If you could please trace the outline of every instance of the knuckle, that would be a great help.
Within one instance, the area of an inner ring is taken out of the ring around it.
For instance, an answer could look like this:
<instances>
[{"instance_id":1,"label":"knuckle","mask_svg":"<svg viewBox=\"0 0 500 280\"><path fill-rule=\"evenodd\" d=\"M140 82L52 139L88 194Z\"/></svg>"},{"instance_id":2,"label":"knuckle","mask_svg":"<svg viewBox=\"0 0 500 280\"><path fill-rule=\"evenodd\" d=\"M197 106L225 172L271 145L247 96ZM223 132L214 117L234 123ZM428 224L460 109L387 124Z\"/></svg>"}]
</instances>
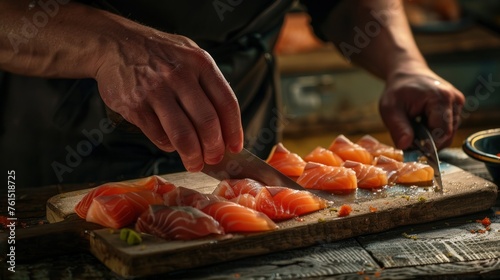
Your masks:
<instances>
[{"instance_id":1,"label":"knuckle","mask_svg":"<svg viewBox=\"0 0 500 280\"><path fill-rule=\"evenodd\" d=\"M189 130L185 128L179 128L172 130L170 134L169 133L169 138L173 145L181 149L185 147L190 147L188 146L194 145L194 139L193 135L190 130Z\"/></svg>"},{"instance_id":2,"label":"knuckle","mask_svg":"<svg viewBox=\"0 0 500 280\"><path fill-rule=\"evenodd\" d=\"M235 100L234 96L229 95L224 98L220 98L216 101L217 103L213 106L216 110L220 120L221 124L237 124L241 122L241 113L239 105L237 101Z\"/></svg>"},{"instance_id":3,"label":"knuckle","mask_svg":"<svg viewBox=\"0 0 500 280\"><path fill-rule=\"evenodd\" d=\"M209 132L213 132L218 129L219 129L219 120L217 116L218 115L210 114L205 115L207 116L202 117L199 123L200 130L201 129L203 129Z\"/></svg>"},{"instance_id":4,"label":"knuckle","mask_svg":"<svg viewBox=\"0 0 500 280\"><path fill-rule=\"evenodd\" d=\"M386 114L390 113L390 109L396 107L397 102L395 98L381 98L379 102L379 109L380 113L385 115Z\"/></svg>"},{"instance_id":5,"label":"knuckle","mask_svg":"<svg viewBox=\"0 0 500 280\"><path fill-rule=\"evenodd\" d=\"M140 112L144 112L144 108L145 109L143 105L138 103L132 103L125 106L123 106L121 110L121 114L126 118L135 120L140 121L147 119L147 114L146 116L142 113Z\"/></svg>"},{"instance_id":6,"label":"knuckle","mask_svg":"<svg viewBox=\"0 0 500 280\"><path fill-rule=\"evenodd\" d=\"M442 90L440 96L443 101L444 102L452 104L451 103L453 102L454 98L454 96L451 91L446 90Z\"/></svg>"},{"instance_id":7,"label":"knuckle","mask_svg":"<svg viewBox=\"0 0 500 280\"><path fill-rule=\"evenodd\" d=\"M162 137L155 141L158 143L158 144L164 147L172 147L172 146L168 137L166 135Z\"/></svg>"},{"instance_id":8,"label":"knuckle","mask_svg":"<svg viewBox=\"0 0 500 280\"><path fill-rule=\"evenodd\" d=\"M163 150L167 152L174 152L175 150L175 148L169 143L167 144L163 144L161 145Z\"/></svg>"},{"instance_id":9,"label":"knuckle","mask_svg":"<svg viewBox=\"0 0 500 280\"><path fill-rule=\"evenodd\" d=\"M200 48L195 48L193 49L192 50L191 57L193 61L201 71L212 70L213 70L215 66L212 58L208 52Z\"/></svg>"},{"instance_id":10,"label":"knuckle","mask_svg":"<svg viewBox=\"0 0 500 280\"><path fill-rule=\"evenodd\" d=\"M201 48L197 47L192 49L194 58L197 59L199 59L201 61L206 61L211 62L212 58L208 52Z\"/></svg>"},{"instance_id":11,"label":"knuckle","mask_svg":"<svg viewBox=\"0 0 500 280\"><path fill-rule=\"evenodd\" d=\"M223 146L221 128L218 117L215 115L211 115L201 120L198 126L199 131L203 132L201 142L202 140L202 145L206 151L211 152L216 152L220 151Z\"/></svg>"},{"instance_id":12,"label":"knuckle","mask_svg":"<svg viewBox=\"0 0 500 280\"><path fill-rule=\"evenodd\" d=\"M219 154L223 153L223 152L225 148L222 142L220 143L203 143L203 150L206 156L210 155Z\"/></svg>"},{"instance_id":13,"label":"knuckle","mask_svg":"<svg viewBox=\"0 0 500 280\"><path fill-rule=\"evenodd\" d=\"M198 46L193 40L188 37L181 35L175 35L177 39L182 45L192 47L198 47Z\"/></svg>"},{"instance_id":14,"label":"knuckle","mask_svg":"<svg viewBox=\"0 0 500 280\"><path fill-rule=\"evenodd\" d=\"M235 109L239 109L239 106L238 101L235 95L231 92L230 97L232 98L226 98L224 101L223 105L230 109L232 108Z\"/></svg>"}]
</instances>

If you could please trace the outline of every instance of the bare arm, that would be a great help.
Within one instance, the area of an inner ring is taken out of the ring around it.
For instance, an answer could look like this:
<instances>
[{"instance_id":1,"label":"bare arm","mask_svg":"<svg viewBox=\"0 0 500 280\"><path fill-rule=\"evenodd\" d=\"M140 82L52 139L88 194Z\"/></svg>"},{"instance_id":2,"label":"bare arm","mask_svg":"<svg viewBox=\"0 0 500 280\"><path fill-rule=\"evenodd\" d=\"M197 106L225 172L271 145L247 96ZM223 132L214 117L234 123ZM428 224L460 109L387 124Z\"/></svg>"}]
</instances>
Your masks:
<instances>
[{"instance_id":1,"label":"bare arm","mask_svg":"<svg viewBox=\"0 0 500 280\"><path fill-rule=\"evenodd\" d=\"M38 5L30 6L31 1L22 0L18 1L0 0L0 26L2 35L0 39L0 67L4 70L20 74L44 77L85 78L95 77L99 64L99 57L105 52L105 45L100 43L111 39L113 28L103 29L99 27L113 24L112 20L108 19L102 11L91 9L83 5L71 3L63 4L53 1L56 5L49 8L48 13Z\"/></svg>"},{"instance_id":2,"label":"bare arm","mask_svg":"<svg viewBox=\"0 0 500 280\"><path fill-rule=\"evenodd\" d=\"M325 32L329 37L341 50L344 55L382 79L387 80L389 76L398 71L404 72L405 69L428 68L416 45L403 10L402 3L398 0L378 1L355 0L353 1L342 1L338 8L334 10L325 26Z\"/></svg>"},{"instance_id":3,"label":"bare arm","mask_svg":"<svg viewBox=\"0 0 500 280\"><path fill-rule=\"evenodd\" d=\"M0 32L6 35L0 37L0 69L25 75L44 77L77 78L93 78L97 80L100 93L107 106L141 129L146 136L161 149L167 151L178 151L186 168L191 171L199 171L205 163L215 163L221 160L226 146L235 153L242 148L243 138L239 108L235 95L211 57L188 38L161 32L107 12L73 2L58 5L51 16L41 6L29 7L31 1L21 0L16 1L0 0ZM48 19L44 20L42 14Z\"/></svg>"},{"instance_id":4,"label":"bare arm","mask_svg":"<svg viewBox=\"0 0 500 280\"><path fill-rule=\"evenodd\" d=\"M381 116L386 125L391 133L394 143L401 148L406 148L410 146L413 139L413 132L410 125L410 120L418 116L427 117L427 123L439 147L444 147L450 144L453 136L459 124L459 118L464 101L463 94L430 70L416 45L403 10L401 0L350 0L341 2L337 8L331 13L323 27L324 32L336 45L346 57L382 79L386 82L386 87L379 104Z\"/></svg>"}]
</instances>

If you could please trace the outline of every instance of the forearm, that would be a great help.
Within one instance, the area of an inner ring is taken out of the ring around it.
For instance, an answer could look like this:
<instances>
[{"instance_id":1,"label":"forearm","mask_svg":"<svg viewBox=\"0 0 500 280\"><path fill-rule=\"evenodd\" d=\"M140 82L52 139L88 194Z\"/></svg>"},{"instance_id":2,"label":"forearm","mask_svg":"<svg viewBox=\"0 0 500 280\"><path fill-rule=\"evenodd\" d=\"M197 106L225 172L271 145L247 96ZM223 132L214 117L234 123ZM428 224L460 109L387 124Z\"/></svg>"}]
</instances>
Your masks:
<instances>
[{"instance_id":1,"label":"forearm","mask_svg":"<svg viewBox=\"0 0 500 280\"><path fill-rule=\"evenodd\" d=\"M415 43L400 0L344 0L332 12L323 26L323 31L326 35L339 49L346 57L386 81L391 75L411 72L417 69L428 68Z\"/></svg>"},{"instance_id":2,"label":"forearm","mask_svg":"<svg viewBox=\"0 0 500 280\"><path fill-rule=\"evenodd\" d=\"M74 78L94 78L101 62L101 58L110 46L112 36L120 36L116 30L124 29L119 22L121 18L106 12L80 4L62 0L58 1L0 0L0 60L0 69L7 71L24 75L47 77ZM52 3L44 9L38 4L42 2ZM29 7L31 2L36 3L33 7Z\"/></svg>"}]
</instances>

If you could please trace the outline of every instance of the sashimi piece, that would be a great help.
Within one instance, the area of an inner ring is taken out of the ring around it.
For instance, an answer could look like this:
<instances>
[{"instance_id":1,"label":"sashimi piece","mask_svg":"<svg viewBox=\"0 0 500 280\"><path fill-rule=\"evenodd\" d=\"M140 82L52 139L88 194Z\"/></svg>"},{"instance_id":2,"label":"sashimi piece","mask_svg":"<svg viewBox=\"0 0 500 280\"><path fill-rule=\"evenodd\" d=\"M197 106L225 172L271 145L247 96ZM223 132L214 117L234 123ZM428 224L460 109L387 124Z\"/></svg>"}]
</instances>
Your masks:
<instances>
[{"instance_id":1,"label":"sashimi piece","mask_svg":"<svg viewBox=\"0 0 500 280\"><path fill-rule=\"evenodd\" d=\"M246 178L244 179L228 179L222 180L214 190L212 194L218 195L226 198L231 199L243 194L249 194L255 197L259 194L264 186L262 183L252 179Z\"/></svg>"},{"instance_id":2,"label":"sashimi piece","mask_svg":"<svg viewBox=\"0 0 500 280\"><path fill-rule=\"evenodd\" d=\"M379 167L386 171L387 173L389 183L411 184L418 185L428 185L432 184L433 179L434 175L434 171L431 166L422 163L416 162L400 162L396 160L383 156L379 156L376 161L375 166Z\"/></svg>"},{"instance_id":3,"label":"sashimi piece","mask_svg":"<svg viewBox=\"0 0 500 280\"><path fill-rule=\"evenodd\" d=\"M255 197L255 209L265 214L274 221L284 220L320 210L327 207L328 203L325 199L320 198L309 192L305 191L293 190L285 187L277 186L266 186L256 180L248 179L230 179L221 181L213 193L233 200L244 195L250 195ZM246 203L242 205L248 206Z\"/></svg>"},{"instance_id":4,"label":"sashimi piece","mask_svg":"<svg viewBox=\"0 0 500 280\"><path fill-rule=\"evenodd\" d=\"M137 220L135 228L141 232L151 234L158 237L169 240L190 240L214 234L224 234L224 230L214 218L193 207L185 206L178 206L170 207L162 205L151 205Z\"/></svg>"},{"instance_id":5,"label":"sashimi piece","mask_svg":"<svg viewBox=\"0 0 500 280\"><path fill-rule=\"evenodd\" d=\"M374 137L369 135L365 135L359 139L356 143L370 152L374 156L372 157L377 157L383 155L398 161L403 161L403 150L384 144L380 142Z\"/></svg>"},{"instance_id":6,"label":"sashimi piece","mask_svg":"<svg viewBox=\"0 0 500 280\"><path fill-rule=\"evenodd\" d=\"M301 191L279 186L268 186L266 188L271 197L265 197L266 192L262 192L257 198L258 205L256 209L268 215L273 220L277 221L284 220L296 217L323 209L327 207L329 202L307 191ZM263 202L264 198L268 203Z\"/></svg>"},{"instance_id":7,"label":"sashimi piece","mask_svg":"<svg viewBox=\"0 0 500 280\"><path fill-rule=\"evenodd\" d=\"M192 203L190 206L192 206L201 210L211 204L212 204L216 202L223 202L227 201L228 202L232 202L225 198L217 195L212 194L208 194L200 193L198 194L193 196Z\"/></svg>"},{"instance_id":8,"label":"sashimi piece","mask_svg":"<svg viewBox=\"0 0 500 280\"><path fill-rule=\"evenodd\" d=\"M168 192L176 188L176 186L168 182L164 179L158 176L152 176L136 180L123 182L112 182L103 184L95 188L85 195L80 202L76 205L74 209L78 216L84 219L86 219L87 212L92 202L95 197L119 194L130 192L136 192L145 190L149 190L161 194Z\"/></svg>"},{"instance_id":9,"label":"sashimi piece","mask_svg":"<svg viewBox=\"0 0 500 280\"><path fill-rule=\"evenodd\" d=\"M159 176L155 175L138 180L132 183L137 186L141 186L146 189L162 195L165 193L169 192L176 188L176 186L165 179Z\"/></svg>"},{"instance_id":10,"label":"sashimi piece","mask_svg":"<svg viewBox=\"0 0 500 280\"><path fill-rule=\"evenodd\" d=\"M102 185L96 188L91 191L80 200L74 209L76 214L82 219L86 219L88 211L95 197L104 196L114 195L119 194L130 192L136 192L144 190L142 187L128 186L123 186L122 183L118 183L117 185L111 184Z\"/></svg>"},{"instance_id":11,"label":"sashimi piece","mask_svg":"<svg viewBox=\"0 0 500 280\"><path fill-rule=\"evenodd\" d=\"M232 199L237 197L240 193L241 192L236 193L232 186L237 184L240 180L241 179L223 179L225 180L220 181L216 188L213 190L212 194L218 195L223 197L227 199Z\"/></svg>"},{"instance_id":12,"label":"sashimi piece","mask_svg":"<svg viewBox=\"0 0 500 280\"><path fill-rule=\"evenodd\" d=\"M196 190L180 186L174 190L163 195L164 204L168 206L191 206L195 205L198 200L203 200L207 199L205 195Z\"/></svg>"},{"instance_id":13,"label":"sashimi piece","mask_svg":"<svg viewBox=\"0 0 500 280\"><path fill-rule=\"evenodd\" d=\"M199 201L198 206L201 211L211 216L221 224L226 233L243 232L257 232L277 229L278 227L269 217L262 213L230 201L213 201L209 203Z\"/></svg>"},{"instance_id":14,"label":"sashimi piece","mask_svg":"<svg viewBox=\"0 0 500 280\"><path fill-rule=\"evenodd\" d=\"M255 197L249 194L242 194L229 200L243 206L247 207L251 209L257 210L257 201Z\"/></svg>"},{"instance_id":15,"label":"sashimi piece","mask_svg":"<svg viewBox=\"0 0 500 280\"><path fill-rule=\"evenodd\" d=\"M163 200L162 195L148 190L144 190L137 192L129 192L120 194L95 197L88 210L86 218L86 221L96 223L106 227L109 227L117 229L134 223L139 216L148 208L150 204L163 204Z\"/></svg>"},{"instance_id":16,"label":"sashimi piece","mask_svg":"<svg viewBox=\"0 0 500 280\"><path fill-rule=\"evenodd\" d=\"M344 161L349 160L358 162L366 164L372 164L373 156L364 148L359 145L352 142L346 137L343 135L338 135L332 142L328 149L341 157Z\"/></svg>"},{"instance_id":17,"label":"sashimi piece","mask_svg":"<svg viewBox=\"0 0 500 280\"><path fill-rule=\"evenodd\" d=\"M316 162L331 166L341 166L343 162L342 158L333 152L325 148L318 146L312 151L307 155L303 158L307 162Z\"/></svg>"},{"instance_id":18,"label":"sashimi piece","mask_svg":"<svg viewBox=\"0 0 500 280\"><path fill-rule=\"evenodd\" d=\"M178 187L175 191L165 194L165 203L170 206L174 205L187 206L192 206L211 216L220 223L226 233L239 232L247 232L264 231L276 229L277 225L266 215L258 211L238 204L218 195L201 193L195 190L182 187Z\"/></svg>"},{"instance_id":19,"label":"sashimi piece","mask_svg":"<svg viewBox=\"0 0 500 280\"><path fill-rule=\"evenodd\" d=\"M297 179L297 183L305 188L323 190L335 193L348 193L357 189L357 179L356 174L353 170L343 167L328 166L323 164L311 162L305 166L303 174Z\"/></svg>"},{"instance_id":20,"label":"sashimi piece","mask_svg":"<svg viewBox=\"0 0 500 280\"><path fill-rule=\"evenodd\" d=\"M388 184L387 172L380 168L375 166L347 160L343 163L343 167L349 168L355 171L357 179L357 184L358 188L370 189L375 188L380 188Z\"/></svg>"},{"instance_id":21,"label":"sashimi piece","mask_svg":"<svg viewBox=\"0 0 500 280\"><path fill-rule=\"evenodd\" d=\"M266 162L273 167L284 174L290 177L297 177L301 174L306 163L298 154L292 153L284 147L282 143L278 143L278 144L274 146Z\"/></svg>"},{"instance_id":22,"label":"sashimi piece","mask_svg":"<svg viewBox=\"0 0 500 280\"><path fill-rule=\"evenodd\" d=\"M256 199L259 197L266 197L266 198L271 196L269 192L262 183L252 179L247 178L243 179L228 179L222 180L214 190L212 194L216 195L221 196L229 200L258 211L262 203L267 201L260 199ZM268 215L272 219L274 220L273 217ZM264 196L260 194L264 192Z\"/></svg>"}]
</instances>

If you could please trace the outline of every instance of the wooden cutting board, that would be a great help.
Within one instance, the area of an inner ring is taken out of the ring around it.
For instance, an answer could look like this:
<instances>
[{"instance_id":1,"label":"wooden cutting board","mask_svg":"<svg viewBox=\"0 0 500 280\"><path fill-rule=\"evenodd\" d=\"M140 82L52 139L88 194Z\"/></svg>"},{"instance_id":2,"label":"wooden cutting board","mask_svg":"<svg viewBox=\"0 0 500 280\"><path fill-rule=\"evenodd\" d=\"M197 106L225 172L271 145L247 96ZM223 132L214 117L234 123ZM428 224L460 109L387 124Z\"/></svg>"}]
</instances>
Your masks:
<instances>
[{"instance_id":1,"label":"wooden cutting board","mask_svg":"<svg viewBox=\"0 0 500 280\"><path fill-rule=\"evenodd\" d=\"M250 234L230 234L217 238L209 238L190 241L165 241L145 234L141 245L129 246L119 238L119 231L100 228L94 224L85 222L74 214L73 207L89 190L83 190L61 194L51 198L47 203L47 219L54 224L37 227L38 233L19 232L17 238L32 239L27 244L41 244L41 241L68 247L67 243L87 249L110 269L123 277L145 276L192 268L236 259L343 239L364 234L380 232L403 225L422 223L485 210L494 205L497 195L497 186L492 183L446 163L442 163L444 192L438 194L431 188L400 186L395 186L376 192L361 190L354 194L335 197L332 207L300 218L278 223L280 228L274 231ZM219 182L201 173L177 173L162 176L176 185L195 189L209 194ZM336 210L343 204L348 204L354 209L348 217L338 217ZM39 231L45 227L43 237Z\"/></svg>"}]
</instances>

